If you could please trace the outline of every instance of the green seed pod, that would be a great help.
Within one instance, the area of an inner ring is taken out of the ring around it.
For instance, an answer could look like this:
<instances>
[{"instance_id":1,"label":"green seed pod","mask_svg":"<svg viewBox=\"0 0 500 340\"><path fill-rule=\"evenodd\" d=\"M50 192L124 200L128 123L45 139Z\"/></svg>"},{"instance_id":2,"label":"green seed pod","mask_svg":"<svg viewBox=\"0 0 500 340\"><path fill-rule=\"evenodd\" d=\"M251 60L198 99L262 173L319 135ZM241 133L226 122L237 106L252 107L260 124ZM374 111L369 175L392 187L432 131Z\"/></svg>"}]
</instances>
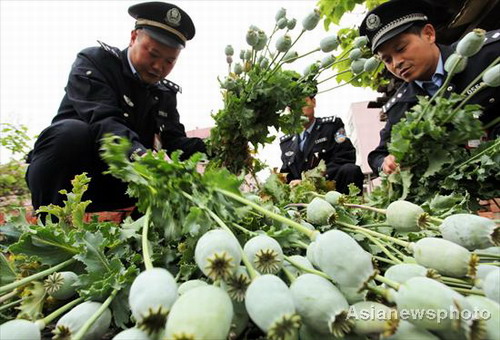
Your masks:
<instances>
[{"instance_id":1,"label":"green seed pod","mask_svg":"<svg viewBox=\"0 0 500 340\"><path fill-rule=\"evenodd\" d=\"M111 340L149 340L151 339L146 332L138 328L133 327L122 331L114 336Z\"/></svg>"},{"instance_id":2,"label":"green seed pod","mask_svg":"<svg viewBox=\"0 0 500 340\"><path fill-rule=\"evenodd\" d=\"M290 286L295 306L303 322L318 332L325 334L331 334L337 337L341 337L350 331L351 323L346 321L346 318L349 306L345 298L339 290L329 281L317 275L311 274L303 274L296 279Z\"/></svg>"},{"instance_id":3,"label":"green seed pod","mask_svg":"<svg viewBox=\"0 0 500 340\"><path fill-rule=\"evenodd\" d=\"M455 214L445 218L439 228L443 238L460 245L470 250L486 248L500 244L500 228L493 220L473 214Z\"/></svg>"},{"instance_id":4,"label":"green seed pod","mask_svg":"<svg viewBox=\"0 0 500 340\"><path fill-rule=\"evenodd\" d=\"M366 300L367 290L360 291L358 287L348 287L340 286L338 287L346 299L349 304L351 305L358 302Z\"/></svg>"},{"instance_id":5,"label":"green seed pod","mask_svg":"<svg viewBox=\"0 0 500 340\"><path fill-rule=\"evenodd\" d=\"M194 288L208 285L208 283L204 281L197 279L192 279L194 280L189 280L181 284L178 288L178 292L179 296Z\"/></svg>"},{"instance_id":6,"label":"green seed pod","mask_svg":"<svg viewBox=\"0 0 500 340\"><path fill-rule=\"evenodd\" d=\"M316 27L319 22L320 18L320 13L318 9L315 9L310 13L303 19L302 24L304 30L312 30Z\"/></svg>"},{"instance_id":7,"label":"green seed pod","mask_svg":"<svg viewBox=\"0 0 500 340\"><path fill-rule=\"evenodd\" d=\"M419 240L410 247L417 263L426 267L435 269L442 275L457 277L462 277L466 276L473 277L475 276L478 259L476 255L471 253L465 248L450 241L439 238L427 237Z\"/></svg>"},{"instance_id":8,"label":"green seed pod","mask_svg":"<svg viewBox=\"0 0 500 340\"><path fill-rule=\"evenodd\" d=\"M406 340L410 339L427 340L439 340L439 338L428 331L422 328L420 328L405 320L400 320L396 331L393 335L386 337L384 336L380 339L389 340Z\"/></svg>"},{"instance_id":9,"label":"green seed pod","mask_svg":"<svg viewBox=\"0 0 500 340\"><path fill-rule=\"evenodd\" d=\"M283 59L283 62L290 63L296 60L298 56L298 53L295 51L293 51L289 50L285 55Z\"/></svg>"},{"instance_id":10,"label":"green seed pod","mask_svg":"<svg viewBox=\"0 0 500 340\"><path fill-rule=\"evenodd\" d=\"M245 56L246 50L240 50L240 54L239 56L241 60L245 60Z\"/></svg>"},{"instance_id":11,"label":"green seed pod","mask_svg":"<svg viewBox=\"0 0 500 340\"><path fill-rule=\"evenodd\" d=\"M269 66L269 60L266 58L264 58L260 63L260 65L259 63L260 68L265 69Z\"/></svg>"},{"instance_id":12,"label":"green seed pod","mask_svg":"<svg viewBox=\"0 0 500 340\"><path fill-rule=\"evenodd\" d=\"M313 224L318 225L324 225L331 224L334 220L336 216L336 212L332 205L325 200L316 196L307 206L306 212L307 214L307 221Z\"/></svg>"},{"instance_id":13,"label":"green seed pod","mask_svg":"<svg viewBox=\"0 0 500 340\"><path fill-rule=\"evenodd\" d=\"M496 270L498 271L492 271L487 275L486 276L483 283L483 290L487 298L488 298L500 304L500 270Z\"/></svg>"},{"instance_id":14,"label":"green seed pod","mask_svg":"<svg viewBox=\"0 0 500 340\"><path fill-rule=\"evenodd\" d=\"M171 308L178 296L177 285L174 278L170 272L163 268L153 268L142 272L137 276L131 286L129 296L129 301L130 309L138 327L144 330L149 334L158 332L160 329L157 327L162 327Z\"/></svg>"},{"instance_id":15,"label":"green seed pod","mask_svg":"<svg viewBox=\"0 0 500 340\"><path fill-rule=\"evenodd\" d=\"M386 209L387 223L388 224L395 229L403 232L418 231L425 226L426 216L427 216L424 211L421 207L413 203L406 201L402 200L398 200L391 203Z\"/></svg>"},{"instance_id":16,"label":"green seed pod","mask_svg":"<svg viewBox=\"0 0 500 340\"><path fill-rule=\"evenodd\" d=\"M76 288L72 285L78 280L78 276L73 272L69 271L63 272L57 272L50 275L48 277L44 282L44 286L48 294L54 298L58 300L64 300L68 299L76 294Z\"/></svg>"},{"instance_id":17,"label":"green seed pod","mask_svg":"<svg viewBox=\"0 0 500 340\"><path fill-rule=\"evenodd\" d=\"M317 242L313 241L308 246L306 252L306 256L310 263L316 267L320 267L318 265L316 253L317 249Z\"/></svg>"},{"instance_id":18,"label":"green seed pod","mask_svg":"<svg viewBox=\"0 0 500 340\"><path fill-rule=\"evenodd\" d=\"M332 278L340 286L357 288L361 288L365 283L369 281L375 272L373 267L371 254L364 250L353 238L343 231L337 230L330 230L317 237L316 242L315 258L318 262L320 269Z\"/></svg>"},{"instance_id":19,"label":"green seed pod","mask_svg":"<svg viewBox=\"0 0 500 340\"><path fill-rule=\"evenodd\" d=\"M322 39L320 42L320 47L321 51L326 53L330 52L334 50L338 47L339 43L338 39L336 35L332 35Z\"/></svg>"},{"instance_id":20,"label":"green seed pod","mask_svg":"<svg viewBox=\"0 0 500 340\"><path fill-rule=\"evenodd\" d=\"M462 56L458 54L454 53L455 54L450 55L446 61L444 67L445 71L451 74L455 74L460 73L465 70L465 69L467 65L467 57ZM452 73L452 71L453 67L454 69ZM454 65L457 64L456 66Z\"/></svg>"},{"instance_id":21,"label":"green seed pod","mask_svg":"<svg viewBox=\"0 0 500 340\"><path fill-rule=\"evenodd\" d=\"M295 18L291 18L293 19L288 20L287 26L288 30L293 30L295 28L297 21Z\"/></svg>"},{"instance_id":22,"label":"green seed pod","mask_svg":"<svg viewBox=\"0 0 500 340\"><path fill-rule=\"evenodd\" d=\"M251 60L252 56L252 51L250 50L246 50L245 52L244 59L247 61Z\"/></svg>"},{"instance_id":23,"label":"green seed pod","mask_svg":"<svg viewBox=\"0 0 500 340\"><path fill-rule=\"evenodd\" d=\"M241 260L240 245L234 236L221 229L207 231L198 241L195 248L195 259L196 263L200 269L205 275L213 280L224 279L230 276L240 264Z\"/></svg>"},{"instance_id":24,"label":"green seed pod","mask_svg":"<svg viewBox=\"0 0 500 340\"><path fill-rule=\"evenodd\" d=\"M277 22L282 18L286 16L286 9L284 8L280 8L275 15L275 21Z\"/></svg>"},{"instance_id":25,"label":"green seed pod","mask_svg":"<svg viewBox=\"0 0 500 340\"><path fill-rule=\"evenodd\" d=\"M246 242L243 249L249 260L259 272L267 274L275 274L280 271L283 265L283 260L284 258L283 251L279 243L274 239L266 235L259 235L253 237Z\"/></svg>"},{"instance_id":26,"label":"green seed pod","mask_svg":"<svg viewBox=\"0 0 500 340\"><path fill-rule=\"evenodd\" d=\"M173 306L166 324L166 339L205 340L222 339L226 339L229 333L233 316L233 306L231 300L226 292L222 289L218 287L207 285L190 290L181 296L179 298Z\"/></svg>"},{"instance_id":27,"label":"green seed pod","mask_svg":"<svg viewBox=\"0 0 500 340\"><path fill-rule=\"evenodd\" d=\"M243 71L243 66L239 63L235 63L234 68L234 73L238 75L240 75Z\"/></svg>"},{"instance_id":28,"label":"green seed pod","mask_svg":"<svg viewBox=\"0 0 500 340\"><path fill-rule=\"evenodd\" d=\"M408 280L401 285L395 297L395 301L401 318L405 319L418 327L430 330L444 330L448 331L460 328L460 320L455 317L462 310L469 307L463 296L453 290L444 284L429 278L415 277ZM436 314L446 310L446 315L441 315L438 319ZM419 314L411 313L411 311L419 311Z\"/></svg>"},{"instance_id":29,"label":"green seed pod","mask_svg":"<svg viewBox=\"0 0 500 340\"><path fill-rule=\"evenodd\" d=\"M485 297L476 295L470 295L464 298L470 305L473 311L478 311L478 314L484 316L480 321L483 325L484 329L486 333L484 339L500 339L500 305L497 303Z\"/></svg>"},{"instance_id":30,"label":"green seed pod","mask_svg":"<svg viewBox=\"0 0 500 340\"><path fill-rule=\"evenodd\" d=\"M225 48L225 54L226 56L230 56L234 55L234 50L232 46L233 45L227 45Z\"/></svg>"},{"instance_id":31,"label":"green seed pod","mask_svg":"<svg viewBox=\"0 0 500 340\"><path fill-rule=\"evenodd\" d=\"M483 75L483 81L487 86L492 87L496 87L500 86L500 64L498 64L488 69Z\"/></svg>"},{"instance_id":32,"label":"green seed pod","mask_svg":"<svg viewBox=\"0 0 500 340\"><path fill-rule=\"evenodd\" d=\"M364 71L367 72L372 72L376 70L380 63L379 59L377 57L373 56L367 60L364 65Z\"/></svg>"},{"instance_id":33,"label":"green seed pod","mask_svg":"<svg viewBox=\"0 0 500 340\"><path fill-rule=\"evenodd\" d=\"M262 50L265 47L268 40L268 38L264 31L260 30L258 32L259 40L257 44L254 47L255 50L258 51Z\"/></svg>"},{"instance_id":34,"label":"green seed pod","mask_svg":"<svg viewBox=\"0 0 500 340\"><path fill-rule=\"evenodd\" d=\"M254 30L248 30L246 36L246 41L249 45L253 47L254 46L258 43L259 38L258 37L258 32Z\"/></svg>"},{"instance_id":35,"label":"green seed pod","mask_svg":"<svg viewBox=\"0 0 500 340\"><path fill-rule=\"evenodd\" d=\"M384 274L386 278L399 283L404 283L409 279L413 277L426 277L428 270L424 267L418 264L408 263L403 263L399 264L393 265L386 270Z\"/></svg>"},{"instance_id":36,"label":"green seed pod","mask_svg":"<svg viewBox=\"0 0 500 340\"><path fill-rule=\"evenodd\" d=\"M90 317L92 317L101 307L103 303L87 301L76 306L59 319L53 331L54 336L53 339L70 339L77 333ZM100 339L107 331L111 323L112 316L108 307L93 324L85 334L83 339L88 340Z\"/></svg>"},{"instance_id":37,"label":"green seed pod","mask_svg":"<svg viewBox=\"0 0 500 340\"><path fill-rule=\"evenodd\" d=\"M328 55L322 59L321 64L320 63L321 68L330 68L328 67L332 66L336 59L334 55Z\"/></svg>"},{"instance_id":38,"label":"green seed pod","mask_svg":"<svg viewBox=\"0 0 500 340\"><path fill-rule=\"evenodd\" d=\"M314 269L314 267L311 263L306 257L298 255L289 256L290 259L303 267L310 269ZM290 273L296 277L301 276L299 275L303 274L301 270L289 263L290 262L284 261L284 266Z\"/></svg>"},{"instance_id":39,"label":"green seed pod","mask_svg":"<svg viewBox=\"0 0 500 340\"><path fill-rule=\"evenodd\" d=\"M344 195L337 191L328 191L325 195L325 200L333 206L335 206L341 204L345 201L345 195Z\"/></svg>"},{"instance_id":40,"label":"green seed pod","mask_svg":"<svg viewBox=\"0 0 500 340\"><path fill-rule=\"evenodd\" d=\"M492 265L488 265L480 264L477 267L477 271L476 276L474 282L475 287L479 288L483 288L483 284L486 277L491 271L499 271L499 276L500 274L500 268L496 266Z\"/></svg>"},{"instance_id":41,"label":"green seed pod","mask_svg":"<svg viewBox=\"0 0 500 340\"><path fill-rule=\"evenodd\" d=\"M356 37L353 42L353 46L354 46L359 49L360 49L366 46L368 42L368 38L365 36L358 36L360 37Z\"/></svg>"},{"instance_id":42,"label":"green seed pod","mask_svg":"<svg viewBox=\"0 0 500 340\"><path fill-rule=\"evenodd\" d=\"M292 41L290 36L289 35L286 35L282 36L277 39L275 47L280 52L286 52L291 47Z\"/></svg>"},{"instance_id":43,"label":"green seed pod","mask_svg":"<svg viewBox=\"0 0 500 340\"><path fill-rule=\"evenodd\" d=\"M476 54L482 47L485 41L485 30L479 29L475 29L470 32L461 39L457 45L456 49L457 53L465 57L470 57Z\"/></svg>"},{"instance_id":44,"label":"green seed pod","mask_svg":"<svg viewBox=\"0 0 500 340\"><path fill-rule=\"evenodd\" d=\"M244 299L246 291L251 282L251 280L245 266L240 266L230 277L226 279L225 285L225 289L228 293L231 299L234 301L242 302Z\"/></svg>"},{"instance_id":45,"label":"green seed pod","mask_svg":"<svg viewBox=\"0 0 500 340\"><path fill-rule=\"evenodd\" d=\"M6 322L0 325L0 338L7 340L41 340L41 333L39 327L34 323L30 321L26 320L19 319L15 319Z\"/></svg>"},{"instance_id":46,"label":"green seed pod","mask_svg":"<svg viewBox=\"0 0 500 340\"><path fill-rule=\"evenodd\" d=\"M278 20L277 25L278 29L283 29L287 27L288 21L286 17L283 17Z\"/></svg>"},{"instance_id":47,"label":"green seed pod","mask_svg":"<svg viewBox=\"0 0 500 340\"><path fill-rule=\"evenodd\" d=\"M277 276L267 274L258 277L252 281L246 292L245 301L245 305L248 313L253 322L263 331L267 333L267 337L271 340L286 339L291 339L294 334L296 334L300 325L300 317L296 313L292 295L287 285Z\"/></svg>"},{"instance_id":48,"label":"green seed pod","mask_svg":"<svg viewBox=\"0 0 500 340\"><path fill-rule=\"evenodd\" d=\"M226 89L230 91L235 89L237 86L237 84L235 80L231 78L226 78L224 82L222 83L221 84L221 88Z\"/></svg>"},{"instance_id":49,"label":"green seed pod","mask_svg":"<svg viewBox=\"0 0 500 340\"><path fill-rule=\"evenodd\" d=\"M398 322L396 310L377 302L369 301L361 301L352 305L349 310L349 320L354 321L353 330L356 334L363 335L384 333L384 335L392 335L396 330Z\"/></svg>"},{"instance_id":50,"label":"green seed pod","mask_svg":"<svg viewBox=\"0 0 500 340\"><path fill-rule=\"evenodd\" d=\"M362 51L358 48L356 48L352 50L349 55L349 59L355 61L353 60L358 60L362 55Z\"/></svg>"},{"instance_id":51,"label":"green seed pod","mask_svg":"<svg viewBox=\"0 0 500 340\"><path fill-rule=\"evenodd\" d=\"M364 66L367 59L363 58L359 58L361 59L354 60L351 64L351 69L352 73L357 75L358 74L362 73L364 70Z\"/></svg>"}]
</instances>

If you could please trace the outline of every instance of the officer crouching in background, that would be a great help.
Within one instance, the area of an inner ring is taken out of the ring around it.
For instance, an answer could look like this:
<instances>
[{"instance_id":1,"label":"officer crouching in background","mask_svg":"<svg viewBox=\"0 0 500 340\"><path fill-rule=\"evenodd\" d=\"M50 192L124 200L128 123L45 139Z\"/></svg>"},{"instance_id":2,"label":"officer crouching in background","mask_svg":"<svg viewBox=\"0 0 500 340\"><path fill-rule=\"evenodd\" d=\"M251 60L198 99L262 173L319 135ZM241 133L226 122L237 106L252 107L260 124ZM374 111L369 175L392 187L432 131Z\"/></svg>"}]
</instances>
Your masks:
<instances>
[{"instance_id":1,"label":"officer crouching in background","mask_svg":"<svg viewBox=\"0 0 500 340\"><path fill-rule=\"evenodd\" d=\"M32 202L35 209L48 204L63 205L64 196L58 192L62 189L71 190L71 180L77 175L87 171L91 181L83 199L93 201L87 208L88 212L109 211L133 206L136 202L126 194L127 185L114 177L102 174L108 167L99 154L102 138L108 133L129 139L132 145L131 154L143 155L149 149L165 149L169 154L176 150L183 150L182 158L186 158L196 152L205 152L205 146L201 138L187 138L177 110L176 94L181 88L165 78L173 69L186 42L195 36L195 27L189 15L175 5L161 2L149 2L132 5L127 12L136 19L135 27L132 31L128 48L123 50L101 43L100 47L86 48L78 54L70 72L65 95L52 124L41 133L28 159L30 163L26 177L32 196Z\"/></svg>"},{"instance_id":2,"label":"officer crouching in background","mask_svg":"<svg viewBox=\"0 0 500 340\"><path fill-rule=\"evenodd\" d=\"M283 163L280 173L286 173L287 182L292 186L300 184L302 172L315 168L322 159L326 165L326 172L325 176L327 180L332 180L336 182L336 190L345 194L349 193L348 185L352 183L362 190L364 177L360 168L355 164L356 158L356 151L352 143L346 136L344 124L340 118L333 116L329 117L315 118L316 92L305 99L307 105L302 108L303 114L307 119L304 125L304 130L299 134L282 136L280 140L281 158Z\"/></svg>"},{"instance_id":3,"label":"officer crouching in background","mask_svg":"<svg viewBox=\"0 0 500 340\"><path fill-rule=\"evenodd\" d=\"M436 44L436 33L431 21L435 16L429 4L421 0L392 0L378 6L366 15L360 27L360 35L367 36L373 53L377 54L391 73L405 82L383 108L388 118L385 126L380 133L380 142L377 148L368 154L368 162L375 174L382 173L391 174L397 170L398 166L393 155L389 154L387 145L390 141L392 126L398 123L417 102L417 96L433 96L443 83L447 76L444 66L449 56L454 52L456 43L449 46ZM446 90L446 96L451 92L459 93L463 91L470 93L476 90L481 79L476 77L499 56L500 29L486 33L486 41L481 50L469 59L465 68L462 72L455 74ZM473 97L467 104L480 104L483 108L483 115L479 118L485 125L498 119L500 108L500 87L488 87ZM489 138L494 140L500 133L500 125L497 121L487 132ZM471 87L466 88L474 80Z\"/></svg>"}]
</instances>

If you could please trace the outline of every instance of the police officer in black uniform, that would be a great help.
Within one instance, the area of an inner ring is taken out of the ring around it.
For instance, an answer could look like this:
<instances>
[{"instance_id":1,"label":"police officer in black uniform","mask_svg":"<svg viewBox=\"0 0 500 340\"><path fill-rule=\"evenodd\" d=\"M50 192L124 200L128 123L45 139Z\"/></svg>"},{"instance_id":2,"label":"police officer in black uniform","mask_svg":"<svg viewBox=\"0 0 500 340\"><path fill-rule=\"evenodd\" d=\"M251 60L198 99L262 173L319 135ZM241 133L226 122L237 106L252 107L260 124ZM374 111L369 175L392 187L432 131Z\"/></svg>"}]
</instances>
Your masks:
<instances>
[{"instance_id":1,"label":"police officer in black uniform","mask_svg":"<svg viewBox=\"0 0 500 340\"><path fill-rule=\"evenodd\" d=\"M160 2L148 2L131 6L128 11L136 20L128 48L120 50L100 42L100 47L86 48L79 53L72 67L60 107L50 126L41 133L28 159L30 163L26 177L31 192L34 209L49 204L62 205L64 197L57 192L62 189L71 189L70 181L78 174L87 172L91 178L89 188L83 199L92 200L87 211L107 211L132 206L136 202L126 195L126 184L111 176L101 174L108 168L99 156L100 141L108 133L128 138L133 146L129 154L143 155L147 149L165 149L169 154L176 150L182 150L184 159L196 152L205 152L205 146L201 138L187 138L177 110L176 96L181 88L165 78L173 68L182 49L195 34L195 28L190 16L176 5Z\"/></svg>"},{"instance_id":2,"label":"police officer in black uniform","mask_svg":"<svg viewBox=\"0 0 500 340\"><path fill-rule=\"evenodd\" d=\"M398 166L393 155L388 154L387 144L390 140L392 126L400 121L404 116L417 102L417 95L433 95L447 77L443 66L448 58L455 50L456 43L449 46L436 44L436 33L432 24L433 10L427 3L421 0L392 0L377 7L367 14L360 27L360 35L367 36L373 52L379 56L391 73L405 82L383 108L388 118L385 126L380 133L381 138L378 147L368 155L368 161L375 174L382 172L389 174L395 171ZM453 76L452 81L446 89L446 93L454 92L461 93L464 89L468 93L474 93L482 79L477 79L475 84L465 89L493 60L499 56L500 44L500 30L487 32L487 38L483 47L477 54L469 58L465 70ZM479 119L486 124L496 119L499 115L500 88L487 88L476 94L468 103L473 104L480 104L483 108L483 114ZM497 123L487 131L488 138L496 138L500 132L500 127Z\"/></svg>"},{"instance_id":3,"label":"police officer in black uniform","mask_svg":"<svg viewBox=\"0 0 500 340\"><path fill-rule=\"evenodd\" d=\"M362 190L364 178L360 167L355 164L356 158L356 151L351 141L347 138L342 120L335 116L319 118L314 117L316 103L315 92L305 99L307 105L303 107L302 111L307 120L304 126L304 130L299 134L282 136L280 140L281 156L283 164L280 172L287 174L287 181L292 186L300 182L302 172L315 168L322 159L326 165L326 179L336 181L336 191L347 194L349 193L348 185L352 183Z\"/></svg>"}]
</instances>

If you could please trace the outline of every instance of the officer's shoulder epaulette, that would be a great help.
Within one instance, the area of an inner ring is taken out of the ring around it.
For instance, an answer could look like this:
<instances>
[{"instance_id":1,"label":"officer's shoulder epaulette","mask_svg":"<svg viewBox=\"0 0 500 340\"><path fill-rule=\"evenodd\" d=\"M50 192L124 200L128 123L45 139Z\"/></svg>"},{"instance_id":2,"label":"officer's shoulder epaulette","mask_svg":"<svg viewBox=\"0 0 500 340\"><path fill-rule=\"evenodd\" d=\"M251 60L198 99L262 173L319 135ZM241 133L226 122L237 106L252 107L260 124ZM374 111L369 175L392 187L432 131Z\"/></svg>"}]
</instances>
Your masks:
<instances>
[{"instance_id":1,"label":"officer's shoulder epaulette","mask_svg":"<svg viewBox=\"0 0 500 340\"><path fill-rule=\"evenodd\" d=\"M171 90L175 93L180 92L178 93L182 93L182 88L178 85L171 81L167 79L163 79L161 82L161 84Z\"/></svg>"},{"instance_id":2,"label":"officer's shoulder epaulette","mask_svg":"<svg viewBox=\"0 0 500 340\"><path fill-rule=\"evenodd\" d=\"M281 137L280 138L280 143L282 143L289 140L290 139L295 135L292 134L287 134L289 135L285 135Z\"/></svg>"},{"instance_id":3,"label":"officer's shoulder epaulette","mask_svg":"<svg viewBox=\"0 0 500 340\"><path fill-rule=\"evenodd\" d=\"M317 123L319 124L334 123L337 119L338 118L334 115L335 116L323 117L317 118Z\"/></svg>"},{"instance_id":4,"label":"officer's shoulder epaulette","mask_svg":"<svg viewBox=\"0 0 500 340\"><path fill-rule=\"evenodd\" d=\"M396 92L382 107L382 109L383 113L387 113L394 104L405 94L408 89L408 87L406 83L404 85L399 88Z\"/></svg>"},{"instance_id":5,"label":"officer's shoulder epaulette","mask_svg":"<svg viewBox=\"0 0 500 340\"><path fill-rule=\"evenodd\" d=\"M486 45L497 42L500 42L500 29L498 29L491 31L487 32L485 36L485 40L484 45Z\"/></svg>"},{"instance_id":6,"label":"officer's shoulder epaulette","mask_svg":"<svg viewBox=\"0 0 500 340\"><path fill-rule=\"evenodd\" d=\"M102 49L111 54L115 57L118 58L120 58L120 50L116 47L111 46L105 43L98 40L97 41L100 45Z\"/></svg>"}]
</instances>

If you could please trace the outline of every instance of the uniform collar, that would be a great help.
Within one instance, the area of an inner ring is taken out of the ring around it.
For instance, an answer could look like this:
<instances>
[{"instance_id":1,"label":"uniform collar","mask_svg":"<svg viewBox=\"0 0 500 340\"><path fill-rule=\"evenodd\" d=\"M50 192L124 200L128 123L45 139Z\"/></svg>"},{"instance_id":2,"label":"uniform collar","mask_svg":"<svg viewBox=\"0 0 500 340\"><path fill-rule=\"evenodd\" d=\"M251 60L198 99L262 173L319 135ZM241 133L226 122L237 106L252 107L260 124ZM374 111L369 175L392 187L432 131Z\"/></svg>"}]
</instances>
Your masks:
<instances>
[{"instance_id":1,"label":"uniform collar","mask_svg":"<svg viewBox=\"0 0 500 340\"><path fill-rule=\"evenodd\" d=\"M304 137L304 133L307 131L309 135L310 135L316 123L316 119L314 119L313 123L310 125L308 129L302 131L300 135L301 139Z\"/></svg>"},{"instance_id":2,"label":"uniform collar","mask_svg":"<svg viewBox=\"0 0 500 340\"><path fill-rule=\"evenodd\" d=\"M425 89L425 88L424 84L429 83L433 83L438 85L439 88L442 85L444 78L445 73L444 72L443 59L440 51L440 53L438 63L435 71L431 78L431 80L425 81L415 80L415 83L421 87L419 88Z\"/></svg>"}]
</instances>

